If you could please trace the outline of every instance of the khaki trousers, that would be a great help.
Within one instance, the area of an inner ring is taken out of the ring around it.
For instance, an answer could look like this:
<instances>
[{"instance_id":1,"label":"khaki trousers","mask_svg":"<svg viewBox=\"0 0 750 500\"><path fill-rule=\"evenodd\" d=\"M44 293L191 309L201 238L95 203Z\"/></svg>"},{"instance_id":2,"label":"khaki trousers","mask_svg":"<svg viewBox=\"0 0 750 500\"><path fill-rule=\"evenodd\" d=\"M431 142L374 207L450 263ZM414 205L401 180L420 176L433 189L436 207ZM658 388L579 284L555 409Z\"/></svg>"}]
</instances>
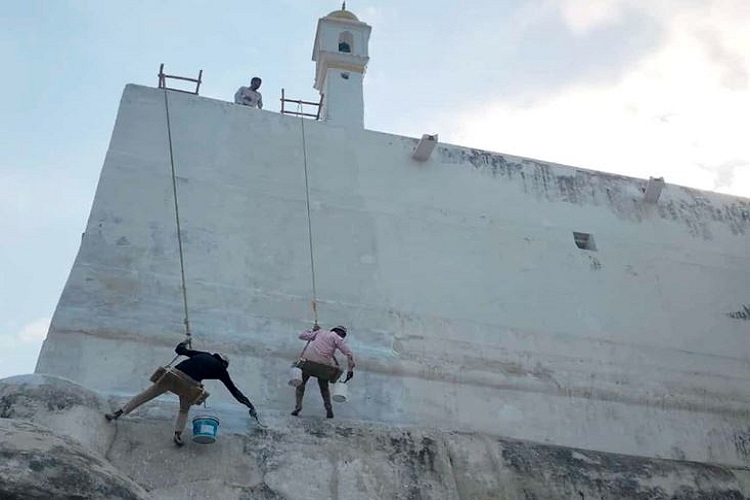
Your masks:
<instances>
[{"instance_id":1,"label":"khaki trousers","mask_svg":"<svg viewBox=\"0 0 750 500\"><path fill-rule=\"evenodd\" d=\"M139 394L135 396L122 407L122 412L126 415L138 407L166 392L171 392L179 396L179 411L175 423L175 432L182 432L185 428L190 407L196 399L197 391L202 388L201 384L190 377L183 372L175 368L171 368L158 380L152 385Z\"/></svg>"}]
</instances>

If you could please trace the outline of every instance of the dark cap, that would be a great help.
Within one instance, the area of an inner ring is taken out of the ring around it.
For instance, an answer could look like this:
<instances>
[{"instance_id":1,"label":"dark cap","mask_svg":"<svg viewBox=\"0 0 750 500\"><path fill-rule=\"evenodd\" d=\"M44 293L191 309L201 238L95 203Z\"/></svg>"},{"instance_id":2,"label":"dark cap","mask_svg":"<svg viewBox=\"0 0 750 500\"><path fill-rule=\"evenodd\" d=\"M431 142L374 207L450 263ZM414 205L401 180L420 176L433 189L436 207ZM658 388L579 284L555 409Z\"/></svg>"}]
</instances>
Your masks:
<instances>
[{"instance_id":1,"label":"dark cap","mask_svg":"<svg viewBox=\"0 0 750 500\"><path fill-rule=\"evenodd\" d=\"M345 336L347 335L347 331L346 327L340 325L335 327L330 331L333 331L341 335L341 336Z\"/></svg>"}]
</instances>

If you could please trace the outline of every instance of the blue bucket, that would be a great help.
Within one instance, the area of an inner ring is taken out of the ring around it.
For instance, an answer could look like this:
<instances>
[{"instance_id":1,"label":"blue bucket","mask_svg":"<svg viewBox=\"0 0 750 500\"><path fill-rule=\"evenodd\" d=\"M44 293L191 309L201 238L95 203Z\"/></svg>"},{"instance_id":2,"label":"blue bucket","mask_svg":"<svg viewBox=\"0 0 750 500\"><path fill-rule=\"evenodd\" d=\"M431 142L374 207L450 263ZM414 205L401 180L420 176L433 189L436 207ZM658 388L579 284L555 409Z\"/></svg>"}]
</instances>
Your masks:
<instances>
[{"instance_id":1,"label":"blue bucket","mask_svg":"<svg viewBox=\"0 0 750 500\"><path fill-rule=\"evenodd\" d=\"M193 441L202 444L211 444L215 442L218 436L218 429L220 424L219 417L203 415L194 417L192 421L193 425Z\"/></svg>"}]
</instances>

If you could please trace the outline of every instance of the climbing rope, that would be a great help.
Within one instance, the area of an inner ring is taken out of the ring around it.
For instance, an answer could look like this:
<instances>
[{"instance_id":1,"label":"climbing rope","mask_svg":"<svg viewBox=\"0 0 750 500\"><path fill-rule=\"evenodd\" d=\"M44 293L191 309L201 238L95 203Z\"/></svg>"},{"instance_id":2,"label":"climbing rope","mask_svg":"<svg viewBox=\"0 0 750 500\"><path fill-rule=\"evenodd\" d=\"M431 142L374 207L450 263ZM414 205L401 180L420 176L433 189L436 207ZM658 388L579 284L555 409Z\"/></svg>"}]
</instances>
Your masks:
<instances>
[{"instance_id":1,"label":"climbing rope","mask_svg":"<svg viewBox=\"0 0 750 500\"><path fill-rule=\"evenodd\" d=\"M188 343L191 347L191 336L185 275L184 257L180 223L178 198L174 157L171 129L171 123L169 109L169 102L167 90L165 88L164 93L167 126L169 150L173 192L176 224L181 276L181 283L184 311L184 321L185 331Z\"/></svg>"},{"instance_id":2,"label":"climbing rope","mask_svg":"<svg viewBox=\"0 0 750 500\"><path fill-rule=\"evenodd\" d=\"M310 205L309 180L306 150L305 119L300 113L304 169L305 177L306 201L309 246L312 288L312 307L314 319L314 324L318 325L316 286L313 248ZM302 113L302 105L298 102L298 111Z\"/></svg>"}]
</instances>

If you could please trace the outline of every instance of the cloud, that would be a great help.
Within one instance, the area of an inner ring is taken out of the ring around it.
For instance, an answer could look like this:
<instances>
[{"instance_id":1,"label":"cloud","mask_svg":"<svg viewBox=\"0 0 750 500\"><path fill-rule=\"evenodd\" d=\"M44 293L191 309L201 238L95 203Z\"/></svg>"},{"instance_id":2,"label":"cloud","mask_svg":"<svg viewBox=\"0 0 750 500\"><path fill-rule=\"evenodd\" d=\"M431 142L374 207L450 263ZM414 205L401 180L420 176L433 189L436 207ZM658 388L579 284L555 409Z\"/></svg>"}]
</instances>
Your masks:
<instances>
[{"instance_id":1,"label":"cloud","mask_svg":"<svg viewBox=\"0 0 750 500\"><path fill-rule=\"evenodd\" d=\"M748 70L741 54L728 48L718 35L717 31L701 30L696 33L696 37L704 43L708 55L721 69L722 79L722 83L727 89L742 91L748 89Z\"/></svg>"},{"instance_id":2,"label":"cloud","mask_svg":"<svg viewBox=\"0 0 750 500\"><path fill-rule=\"evenodd\" d=\"M732 160L713 165L698 165L703 169L715 174L714 186L714 190L719 190L729 188L733 186L747 186L750 182L750 160L747 159L743 160Z\"/></svg>"},{"instance_id":3,"label":"cloud","mask_svg":"<svg viewBox=\"0 0 750 500\"><path fill-rule=\"evenodd\" d=\"M622 16L626 3L622 0L598 0L594 2L583 0L561 0L559 6L563 18L567 26L575 33L584 34L589 32L594 29L604 27L617 21Z\"/></svg>"},{"instance_id":4,"label":"cloud","mask_svg":"<svg viewBox=\"0 0 750 500\"><path fill-rule=\"evenodd\" d=\"M586 35L593 31L607 28L621 21L629 15L635 14L663 21L667 20L676 14L697 4L704 4L711 3L704 0L661 0L657 2L650 0L598 0L594 2L587 0L557 0L555 4L559 9L560 14L569 30L578 35Z\"/></svg>"},{"instance_id":5,"label":"cloud","mask_svg":"<svg viewBox=\"0 0 750 500\"><path fill-rule=\"evenodd\" d=\"M750 127L750 95L747 90L745 69L750 62L750 38L745 27L750 19L750 10L744 0L723 0L719 2L685 3L691 6L668 16L661 11L651 12L656 16L664 16L665 36L658 48L636 63L615 83L580 83L548 96L520 104L497 99L484 108L467 110L448 126L448 139L452 142L637 177L664 176L667 182L750 197L749 171L750 155L746 134ZM578 29L590 29L598 23L614 22L609 14L591 14L591 18L578 17ZM619 0L607 0L616 10ZM579 5L571 0L563 4Z\"/></svg>"},{"instance_id":6,"label":"cloud","mask_svg":"<svg viewBox=\"0 0 750 500\"><path fill-rule=\"evenodd\" d=\"M49 329L50 323L50 318L42 318L25 324L15 336L19 341L26 343L40 343L45 339Z\"/></svg>"},{"instance_id":7,"label":"cloud","mask_svg":"<svg viewBox=\"0 0 750 500\"><path fill-rule=\"evenodd\" d=\"M50 318L41 318L27 323L16 330L12 330L8 333L0 333L0 350L3 354L3 361L0 365L0 378L33 372L38 358L42 343L46 336L50 322Z\"/></svg>"}]
</instances>

